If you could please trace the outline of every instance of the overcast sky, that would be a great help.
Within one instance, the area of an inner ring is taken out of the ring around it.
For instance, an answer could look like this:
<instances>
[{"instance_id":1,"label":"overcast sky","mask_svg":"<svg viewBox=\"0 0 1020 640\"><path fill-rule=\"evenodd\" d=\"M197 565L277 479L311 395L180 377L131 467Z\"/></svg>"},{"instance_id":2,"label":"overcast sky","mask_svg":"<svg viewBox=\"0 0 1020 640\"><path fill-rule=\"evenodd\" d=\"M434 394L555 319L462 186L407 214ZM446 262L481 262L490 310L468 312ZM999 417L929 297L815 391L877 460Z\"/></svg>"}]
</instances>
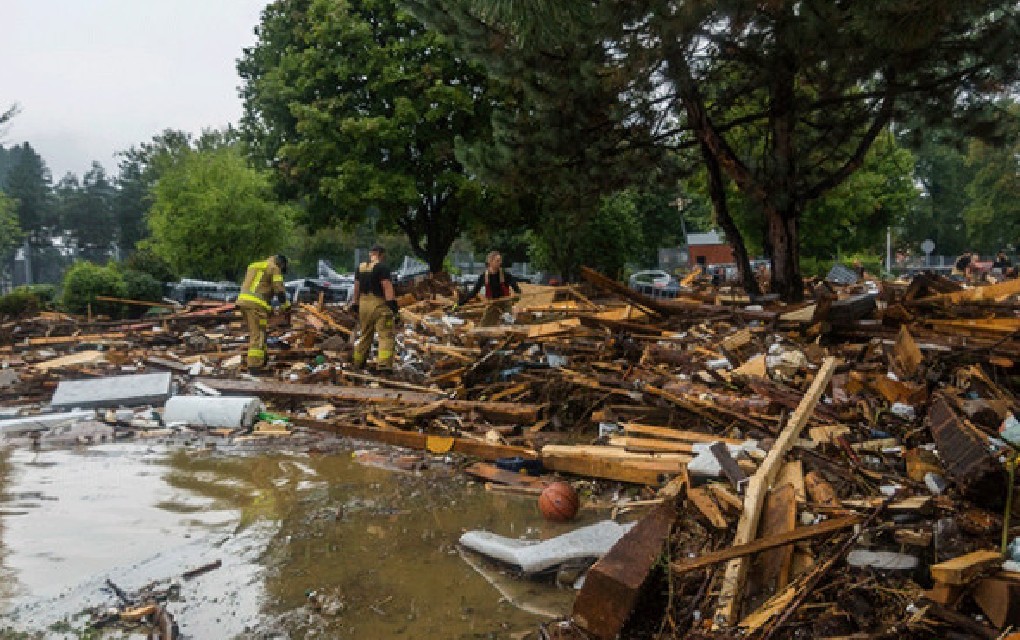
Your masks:
<instances>
[{"instance_id":1,"label":"overcast sky","mask_svg":"<svg viewBox=\"0 0 1020 640\"><path fill-rule=\"evenodd\" d=\"M219 127L239 121L241 112L235 63L243 48L256 42L253 31L267 0L0 0L0 111L17 102L22 113L14 119L0 141L7 147L28 140L46 161L56 181L69 170L80 175L97 159L109 172L116 173L115 153L146 140L167 127L198 133L205 127Z\"/></svg>"}]
</instances>

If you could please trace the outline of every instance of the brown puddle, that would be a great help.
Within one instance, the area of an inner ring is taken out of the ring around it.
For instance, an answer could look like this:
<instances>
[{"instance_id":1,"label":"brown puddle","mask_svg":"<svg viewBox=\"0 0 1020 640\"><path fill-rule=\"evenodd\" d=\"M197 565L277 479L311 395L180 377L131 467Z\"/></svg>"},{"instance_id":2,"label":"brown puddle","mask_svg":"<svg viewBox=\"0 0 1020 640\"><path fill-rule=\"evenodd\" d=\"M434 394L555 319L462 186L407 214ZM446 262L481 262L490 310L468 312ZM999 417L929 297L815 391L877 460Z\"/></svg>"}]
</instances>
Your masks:
<instances>
[{"instance_id":1,"label":"brown puddle","mask_svg":"<svg viewBox=\"0 0 1020 640\"><path fill-rule=\"evenodd\" d=\"M590 520L560 526L543 522L530 498L489 493L443 466L415 474L359 465L348 451L326 454L290 453L230 453L129 444L112 444L77 450L31 451L13 448L0 461L0 478L7 478L0 510L0 630L42 631L85 626L84 609L115 604L117 599L103 587L106 578L129 591L155 580L178 577L182 596L169 607L186 635L196 638L217 637L510 638L535 629L539 622L567 611L575 593L549 583L513 578L474 557L462 557L455 543L464 530L485 529L513 537L546 538L563 533ZM224 566L187 582L179 579L181 572L220 559Z\"/></svg>"}]
</instances>

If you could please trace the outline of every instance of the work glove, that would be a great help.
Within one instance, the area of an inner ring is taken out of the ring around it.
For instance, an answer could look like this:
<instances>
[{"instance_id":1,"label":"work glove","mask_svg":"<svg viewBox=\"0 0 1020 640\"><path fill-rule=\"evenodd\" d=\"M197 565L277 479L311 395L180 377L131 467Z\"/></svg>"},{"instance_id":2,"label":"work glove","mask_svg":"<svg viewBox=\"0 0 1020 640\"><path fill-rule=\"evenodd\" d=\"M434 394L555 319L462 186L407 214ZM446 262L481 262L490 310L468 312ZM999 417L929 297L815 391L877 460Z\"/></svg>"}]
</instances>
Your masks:
<instances>
[{"instance_id":1,"label":"work glove","mask_svg":"<svg viewBox=\"0 0 1020 640\"><path fill-rule=\"evenodd\" d=\"M393 312L394 316L398 316L398 306L396 300L386 300L386 304L392 312Z\"/></svg>"}]
</instances>

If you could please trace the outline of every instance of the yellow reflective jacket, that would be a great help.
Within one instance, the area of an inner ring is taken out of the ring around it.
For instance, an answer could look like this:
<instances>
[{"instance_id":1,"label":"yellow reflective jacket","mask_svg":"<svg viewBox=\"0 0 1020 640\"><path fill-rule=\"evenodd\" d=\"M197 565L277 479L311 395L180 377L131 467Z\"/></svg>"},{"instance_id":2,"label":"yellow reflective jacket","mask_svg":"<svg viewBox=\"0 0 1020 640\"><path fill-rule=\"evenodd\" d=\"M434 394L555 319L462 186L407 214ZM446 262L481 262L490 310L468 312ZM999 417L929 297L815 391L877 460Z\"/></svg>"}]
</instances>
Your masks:
<instances>
[{"instance_id":1,"label":"yellow reflective jacket","mask_svg":"<svg viewBox=\"0 0 1020 640\"><path fill-rule=\"evenodd\" d=\"M275 257L271 257L264 260L254 262L248 265L246 273L238 299L238 303L250 303L268 309L271 297L275 294L286 294L282 272L275 261Z\"/></svg>"}]
</instances>

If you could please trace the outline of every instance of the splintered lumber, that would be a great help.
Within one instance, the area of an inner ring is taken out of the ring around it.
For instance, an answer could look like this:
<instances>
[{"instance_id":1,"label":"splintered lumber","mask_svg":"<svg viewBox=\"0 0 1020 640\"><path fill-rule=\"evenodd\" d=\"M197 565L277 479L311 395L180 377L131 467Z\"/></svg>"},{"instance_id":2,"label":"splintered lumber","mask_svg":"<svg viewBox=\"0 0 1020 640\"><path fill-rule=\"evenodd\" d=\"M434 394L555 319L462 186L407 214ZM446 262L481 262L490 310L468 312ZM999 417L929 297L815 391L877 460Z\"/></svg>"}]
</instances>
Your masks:
<instances>
[{"instance_id":1,"label":"splintered lumber","mask_svg":"<svg viewBox=\"0 0 1020 640\"><path fill-rule=\"evenodd\" d=\"M177 305L160 302L137 300L107 296L100 296L98 295L94 297L97 301L112 302L129 305L171 309L176 308Z\"/></svg>"},{"instance_id":2,"label":"splintered lumber","mask_svg":"<svg viewBox=\"0 0 1020 640\"><path fill-rule=\"evenodd\" d=\"M997 284L975 287L956 292L941 294L915 301L915 303L955 305L965 302L973 302L991 300L999 302L1013 295L1020 294L1020 280L1015 279L1006 281Z\"/></svg>"},{"instance_id":3,"label":"splintered lumber","mask_svg":"<svg viewBox=\"0 0 1020 640\"><path fill-rule=\"evenodd\" d=\"M677 454L667 454L651 455L628 452L620 448L608 446L587 446L547 445L541 449L541 459L544 467L552 471L639 484L654 485L660 484L664 478L682 473L685 464L693 458L689 455Z\"/></svg>"},{"instance_id":4,"label":"splintered lumber","mask_svg":"<svg viewBox=\"0 0 1020 640\"><path fill-rule=\"evenodd\" d=\"M599 640L611 640L616 637L629 617L641 594L641 590L662 552L676 517L676 511L668 502L654 508L613 546L607 554L592 566L587 575L584 585L574 602L572 618L579 626Z\"/></svg>"},{"instance_id":5,"label":"splintered lumber","mask_svg":"<svg viewBox=\"0 0 1020 640\"><path fill-rule=\"evenodd\" d=\"M120 340L125 338L129 335L124 332L107 332L109 333L88 334L58 337L49 337L29 338L27 342L29 346L51 346L69 344L85 343L108 340Z\"/></svg>"},{"instance_id":6,"label":"splintered lumber","mask_svg":"<svg viewBox=\"0 0 1020 640\"><path fill-rule=\"evenodd\" d=\"M810 471L804 478L806 489L813 502L818 505L831 508L838 508L842 506L841 502L832 486L816 471Z\"/></svg>"},{"instance_id":7,"label":"splintered lumber","mask_svg":"<svg viewBox=\"0 0 1020 640\"><path fill-rule=\"evenodd\" d=\"M905 325L903 325L897 337L893 347L893 351L895 364L902 374L909 378L916 373L918 368L923 361L923 356L920 349Z\"/></svg>"},{"instance_id":8,"label":"splintered lumber","mask_svg":"<svg viewBox=\"0 0 1020 640\"><path fill-rule=\"evenodd\" d=\"M610 436L609 440L609 444L616 447L621 447L629 451L642 452L656 452L679 453L689 454L693 452L693 444L674 440L670 441L648 438L643 438L627 436Z\"/></svg>"},{"instance_id":9,"label":"splintered lumber","mask_svg":"<svg viewBox=\"0 0 1020 640\"><path fill-rule=\"evenodd\" d=\"M149 356L145 359L146 363L154 366L172 370L181 373L188 373L191 369L190 365L179 361L153 356Z\"/></svg>"},{"instance_id":10,"label":"splintered lumber","mask_svg":"<svg viewBox=\"0 0 1020 640\"><path fill-rule=\"evenodd\" d=\"M760 530L762 537L785 534L795 529L796 523L797 508L796 493L792 484L786 484L769 492L766 500ZM792 544L763 552L755 561L759 569L754 572L757 585L770 591L784 588L789 582L794 550Z\"/></svg>"},{"instance_id":11,"label":"splintered lumber","mask_svg":"<svg viewBox=\"0 0 1020 640\"><path fill-rule=\"evenodd\" d=\"M930 566L932 579L940 583L957 586L969 584L978 574L1002 562L1002 554L993 550L984 550L970 553Z\"/></svg>"},{"instance_id":12,"label":"splintered lumber","mask_svg":"<svg viewBox=\"0 0 1020 640\"><path fill-rule=\"evenodd\" d=\"M580 272L581 277L597 288L613 293L643 308L664 316L671 313L655 299L632 290L627 286L615 281L592 269L582 266Z\"/></svg>"},{"instance_id":13,"label":"splintered lumber","mask_svg":"<svg viewBox=\"0 0 1020 640\"><path fill-rule=\"evenodd\" d=\"M94 350L88 350L74 353L42 362L30 364L29 366L40 371L47 371L61 368L97 364L105 361L105 352Z\"/></svg>"},{"instance_id":14,"label":"splintered lumber","mask_svg":"<svg viewBox=\"0 0 1020 640\"><path fill-rule=\"evenodd\" d=\"M465 468L464 471L471 476L484 480L496 483L518 487L543 488L547 483L542 479L524 474L501 469L490 463L478 462Z\"/></svg>"},{"instance_id":15,"label":"splintered lumber","mask_svg":"<svg viewBox=\"0 0 1020 640\"><path fill-rule=\"evenodd\" d=\"M746 441L740 439L730 438L703 433L658 426L647 425L624 421L621 425L626 435L643 436L658 439L694 443L704 443L721 442L729 444L739 445Z\"/></svg>"},{"instance_id":16,"label":"splintered lumber","mask_svg":"<svg viewBox=\"0 0 1020 640\"><path fill-rule=\"evenodd\" d=\"M729 524L716 503L711 493L704 487L699 487L688 490L687 497L715 529L725 530L729 528Z\"/></svg>"},{"instance_id":17,"label":"splintered lumber","mask_svg":"<svg viewBox=\"0 0 1020 640\"><path fill-rule=\"evenodd\" d=\"M979 580L972 592L974 600L997 629L1002 629L1009 625L1015 626L1020 620L1020 607L1017 606L1020 601L1020 584L1015 580L993 577Z\"/></svg>"},{"instance_id":18,"label":"splintered lumber","mask_svg":"<svg viewBox=\"0 0 1020 640\"><path fill-rule=\"evenodd\" d=\"M754 540L758 527L766 493L780 470L786 453L799 437L828 384L836 367L837 359L830 357L825 359L813 382L769 452L768 456L750 480L744 502L744 506L732 544L744 545ZM721 588L715 620L726 626L734 624L737 620L749 563L747 558L740 557L731 561L727 567Z\"/></svg>"},{"instance_id":19,"label":"splintered lumber","mask_svg":"<svg viewBox=\"0 0 1020 640\"><path fill-rule=\"evenodd\" d=\"M349 386L284 383L275 382L269 383L213 378L202 378L201 382L221 392L268 397L279 397L346 401L379 404L427 405L443 399L440 394L387 389L377 389ZM531 423L536 420L542 407L538 405L519 403L454 400L444 400L445 407L451 411L462 412L476 411L494 419Z\"/></svg>"},{"instance_id":20,"label":"splintered lumber","mask_svg":"<svg viewBox=\"0 0 1020 640\"><path fill-rule=\"evenodd\" d=\"M336 433L342 436L422 450L430 450L430 443L443 438L444 450L491 461L508 457L521 457L534 460L537 456L535 451L526 448L492 443L484 441L465 438L432 436L412 431L394 430L385 430L358 426L339 421L325 421L289 416L290 421L294 424L308 428Z\"/></svg>"},{"instance_id":21,"label":"splintered lumber","mask_svg":"<svg viewBox=\"0 0 1020 640\"><path fill-rule=\"evenodd\" d=\"M756 554L765 551L797 542L827 535L853 526L862 521L859 516L845 516L824 521L818 524L796 528L788 532L760 538L751 542L739 545L734 545L694 558L671 562L670 569L675 574L681 574L712 566L719 563Z\"/></svg>"}]
</instances>

